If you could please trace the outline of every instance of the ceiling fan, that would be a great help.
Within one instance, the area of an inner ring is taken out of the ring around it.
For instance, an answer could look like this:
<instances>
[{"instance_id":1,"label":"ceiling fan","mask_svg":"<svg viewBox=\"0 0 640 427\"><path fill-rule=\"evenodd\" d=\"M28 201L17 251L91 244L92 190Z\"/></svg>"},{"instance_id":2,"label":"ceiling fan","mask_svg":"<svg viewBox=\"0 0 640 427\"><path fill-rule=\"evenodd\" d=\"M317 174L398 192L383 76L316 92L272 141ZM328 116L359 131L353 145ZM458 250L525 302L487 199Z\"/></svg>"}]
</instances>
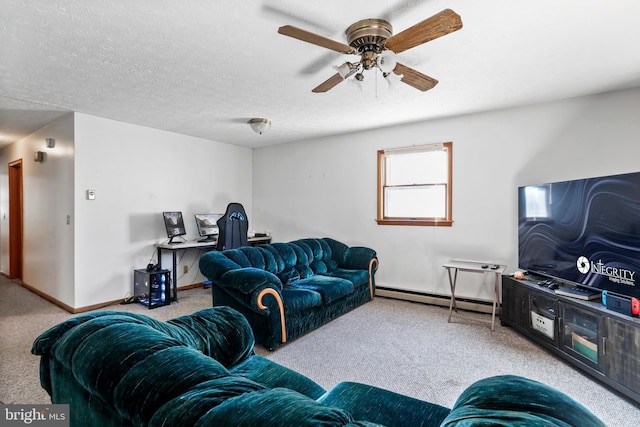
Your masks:
<instances>
[{"instance_id":1,"label":"ceiling fan","mask_svg":"<svg viewBox=\"0 0 640 427\"><path fill-rule=\"evenodd\" d=\"M342 43L294 26L288 25L279 28L278 33L341 53L360 56L360 61L353 63L348 61L336 68L338 72L311 91L315 93L326 92L345 80L354 75L357 80L364 80L364 75L361 71L372 69L376 67L382 71L384 77L391 83L397 79L421 91L426 91L434 87L439 81L396 61L396 54L456 31L463 27L460 16L450 9L446 9L393 36L392 25L384 19L367 19L361 20L349 26L346 32L348 44Z\"/></svg>"}]
</instances>

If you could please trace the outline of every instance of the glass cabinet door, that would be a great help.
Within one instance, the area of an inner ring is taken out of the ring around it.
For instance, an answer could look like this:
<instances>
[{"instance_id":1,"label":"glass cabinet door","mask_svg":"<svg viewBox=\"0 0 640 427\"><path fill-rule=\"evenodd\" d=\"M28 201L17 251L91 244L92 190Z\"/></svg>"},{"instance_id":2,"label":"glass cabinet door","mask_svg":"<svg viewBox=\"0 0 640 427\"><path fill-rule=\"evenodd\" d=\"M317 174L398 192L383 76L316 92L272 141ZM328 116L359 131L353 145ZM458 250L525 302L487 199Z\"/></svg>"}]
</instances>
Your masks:
<instances>
[{"instance_id":1,"label":"glass cabinet door","mask_svg":"<svg viewBox=\"0 0 640 427\"><path fill-rule=\"evenodd\" d=\"M555 347L557 342L556 322L557 314L557 304L556 299L543 293L531 292L529 303L529 328L541 338L551 344Z\"/></svg>"},{"instance_id":2,"label":"glass cabinet door","mask_svg":"<svg viewBox=\"0 0 640 427\"><path fill-rule=\"evenodd\" d=\"M562 348L565 352L587 364L596 368L599 368L599 358L601 351L599 347L601 334L599 322L599 318L595 316L589 311L559 302L562 313L561 342Z\"/></svg>"}]
</instances>

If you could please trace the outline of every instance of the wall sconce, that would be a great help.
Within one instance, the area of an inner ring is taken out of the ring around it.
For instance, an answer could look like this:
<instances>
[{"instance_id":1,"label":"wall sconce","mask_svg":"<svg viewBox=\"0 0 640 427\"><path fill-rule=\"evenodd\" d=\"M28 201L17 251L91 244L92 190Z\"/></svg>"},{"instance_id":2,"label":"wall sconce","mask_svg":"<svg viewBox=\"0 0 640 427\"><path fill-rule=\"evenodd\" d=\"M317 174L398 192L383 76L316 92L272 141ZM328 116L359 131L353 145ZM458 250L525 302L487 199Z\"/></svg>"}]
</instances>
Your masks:
<instances>
[{"instance_id":1,"label":"wall sconce","mask_svg":"<svg viewBox=\"0 0 640 427\"><path fill-rule=\"evenodd\" d=\"M249 123L254 132L261 134L266 131L270 129L271 125L271 121L269 119L263 118L253 118L249 120Z\"/></svg>"},{"instance_id":2,"label":"wall sconce","mask_svg":"<svg viewBox=\"0 0 640 427\"><path fill-rule=\"evenodd\" d=\"M51 149L55 147L55 139L53 138L47 138L45 139L47 148L51 148Z\"/></svg>"},{"instance_id":3,"label":"wall sconce","mask_svg":"<svg viewBox=\"0 0 640 427\"><path fill-rule=\"evenodd\" d=\"M36 151L38 152L34 152L34 161L37 162L44 162L44 161L46 157L46 153L41 151Z\"/></svg>"}]
</instances>

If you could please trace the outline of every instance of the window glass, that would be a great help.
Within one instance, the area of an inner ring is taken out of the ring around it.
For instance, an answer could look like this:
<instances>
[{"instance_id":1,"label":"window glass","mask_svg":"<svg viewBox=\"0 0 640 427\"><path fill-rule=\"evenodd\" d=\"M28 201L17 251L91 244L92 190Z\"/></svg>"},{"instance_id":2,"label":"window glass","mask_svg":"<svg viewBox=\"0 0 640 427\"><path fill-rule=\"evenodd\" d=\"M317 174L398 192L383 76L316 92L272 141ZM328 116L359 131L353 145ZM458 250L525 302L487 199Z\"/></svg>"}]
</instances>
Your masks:
<instances>
[{"instance_id":1,"label":"window glass","mask_svg":"<svg viewBox=\"0 0 640 427\"><path fill-rule=\"evenodd\" d=\"M379 150L378 155L378 223L386 225L451 225L451 183L452 143L426 145L388 150Z\"/></svg>"}]
</instances>

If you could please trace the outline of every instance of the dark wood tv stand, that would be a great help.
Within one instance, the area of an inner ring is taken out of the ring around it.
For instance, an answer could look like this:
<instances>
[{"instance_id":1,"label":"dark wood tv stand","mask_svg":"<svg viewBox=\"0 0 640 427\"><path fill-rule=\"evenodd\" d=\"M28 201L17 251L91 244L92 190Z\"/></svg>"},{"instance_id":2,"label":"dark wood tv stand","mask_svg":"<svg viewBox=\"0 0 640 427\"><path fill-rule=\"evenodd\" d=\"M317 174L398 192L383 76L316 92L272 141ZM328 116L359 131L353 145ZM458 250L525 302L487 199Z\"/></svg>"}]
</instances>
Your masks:
<instances>
[{"instance_id":1,"label":"dark wood tv stand","mask_svg":"<svg viewBox=\"0 0 640 427\"><path fill-rule=\"evenodd\" d=\"M554 291L539 285L537 278L526 278L519 280L505 274L502 278L502 301L501 324L511 327L545 348L640 405L640 319L608 310L600 300L586 301L556 294Z\"/></svg>"}]
</instances>

